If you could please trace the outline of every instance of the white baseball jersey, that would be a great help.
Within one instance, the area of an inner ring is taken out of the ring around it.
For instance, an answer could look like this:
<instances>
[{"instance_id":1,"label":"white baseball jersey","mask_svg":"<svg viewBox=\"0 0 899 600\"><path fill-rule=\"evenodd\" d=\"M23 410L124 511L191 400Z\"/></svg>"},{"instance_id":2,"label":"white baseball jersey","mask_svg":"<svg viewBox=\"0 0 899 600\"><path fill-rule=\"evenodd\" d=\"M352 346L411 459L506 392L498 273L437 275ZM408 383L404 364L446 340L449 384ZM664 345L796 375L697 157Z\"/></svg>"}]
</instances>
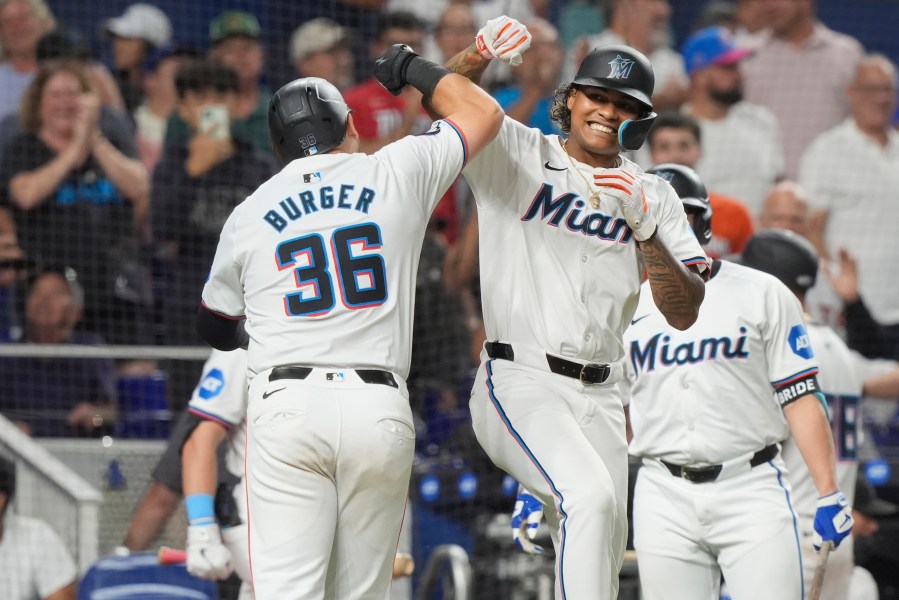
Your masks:
<instances>
[{"instance_id":1,"label":"white baseball jersey","mask_svg":"<svg viewBox=\"0 0 899 600\"><path fill-rule=\"evenodd\" d=\"M485 327L488 339L530 346L560 355L603 363L619 362L623 355L621 337L635 310L644 269L633 235L616 200L603 195L600 207L594 210L585 200L595 190L592 167L568 158L559 136L548 136L506 117L499 135L466 167L464 174L473 191L479 207L480 273ZM687 265L707 265L707 259L689 226L680 200L669 184L658 177L645 174L635 163L623 158L623 168L637 175L659 224L658 234L675 257Z\"/></svg>"},{"instance_id":2,"label":"white baseball jersey","mask_svg":"<svg viewBox=\"0 0 899 600\"><path fill-rule=\"evenodd\" d=\"M190 412L203 418L222 424L228 431L228 447L225 458L227 468L234 475L242 478L244 474L244 461L246 438L246 417L248 397L247 380L247 353L242 350L227 352L214 349L204 365L203 374L194 391L187 408Z\"/></svg>"},{"instance_id":3,"label":"white baseball jersey","mask_svg":"<svg viewBox=\"0 0 899 600\"><path fill-rule=\"evenodd\" d=\"M696 322L684 332L668 327L648 293L643 294L634 318L624 337L628 356L626 365L631 387L630 419L634 435L629 452L637 456L663 459L676 464L691 465L719 464L786 439L789 430L780 406L813 389L817 366L810 346L799 301L780 281L768 274L722 260L719 271L706 284L705 297Z\"/></svg>"},{"instance_id":4,"label":"white baseball jersey","mask_svg":"<svg viewBox=\"0 0 899 600\"><path fill-rule=\"evenodd\" d=\"M426 224L435 205L463 168L467 150L463 135L450 121L440 120L426 134L405 138L370 156L362 154L324 154L293 161L236 208L226 222L202 299L208 309L236 318L246 317L249 337L249 376L279 365L332 366L385 369L406 378L409 372L415 279Z\"/></svg>"}]
</instances>

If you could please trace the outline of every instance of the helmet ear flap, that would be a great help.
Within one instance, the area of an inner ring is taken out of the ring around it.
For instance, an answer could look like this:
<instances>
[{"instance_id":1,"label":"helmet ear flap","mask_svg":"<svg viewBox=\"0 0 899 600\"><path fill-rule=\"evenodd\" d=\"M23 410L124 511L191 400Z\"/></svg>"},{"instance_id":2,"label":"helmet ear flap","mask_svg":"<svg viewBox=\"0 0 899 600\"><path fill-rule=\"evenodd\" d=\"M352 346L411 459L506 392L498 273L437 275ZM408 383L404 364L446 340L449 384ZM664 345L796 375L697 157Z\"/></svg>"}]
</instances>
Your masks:
<instances>
[{"instance_id":1,"label":"helmet ear flap","mask_svg":"<svg viewBox=\"0 0 899 600\"><path fill-rule=\"evenodd\" d=\"M625 150L637 150L642 146L651 127L658 114L651 111L648 115L635 119L629 119L620 124L618 131L618 142Z\"/></svg>"}]
</instances>

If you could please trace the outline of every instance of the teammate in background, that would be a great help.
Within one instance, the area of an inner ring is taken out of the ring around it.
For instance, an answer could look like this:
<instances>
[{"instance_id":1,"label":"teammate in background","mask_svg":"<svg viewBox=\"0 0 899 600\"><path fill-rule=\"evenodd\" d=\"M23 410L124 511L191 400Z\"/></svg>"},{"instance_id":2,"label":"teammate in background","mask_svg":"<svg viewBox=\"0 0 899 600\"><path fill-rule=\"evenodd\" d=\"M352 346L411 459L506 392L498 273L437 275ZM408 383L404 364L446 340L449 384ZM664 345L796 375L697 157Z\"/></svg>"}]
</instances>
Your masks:
<instances>
[{"instance_id":1,"label":"teammate in background","mask_svg":"<svg viewBox=\"0 0 899 600\"><path fill-rule=\"evenodd\" d=\"M717 597L722 573L734 598L796 599L804 597L799 531L778 443L790 434L804 458L817 493L817 508L812 508L816 550L826 540L838 545L851 532L851 509L836 480L833 442L825 410L818 398L817 367L798 301L777 278L737 264L716 259L696 324L682 332L669 327L644 295L625 335L630 400L631 454L643 460L634 491L633 523L642 595L647 600L688 600ZM704 188L694 173L678 165L661 165L654 172L670 180L682 198L699 198ZM709 241L710 215L684 203L698 238ZM764 252L757 244L760 238L752 238L745 251Z\"/></svg>"},{"instance_id":2,"label":"teammate in background","mask_svg":"<svg viewBox=\"0 0 899 600\"><path fill-rule=\"evenodd\" d=\"M811 320L806 316L808 339L819 367L819 386L827 406L836 454L836 480L839 488L846 491L848 502L854 506L858 463L857 451L862 437L861 400L863 383L854 366L854 359L848 347L832 329ZM760 231L751 239L742 255L742 263L746 266L774 275L795 294L805 309L805 293L814 286L818 273L818 255L810 241L788 230L772 229ZM797 514L806 592L812 580L817 562L813 541L818 490L795 440L792 436L783 443L783 460L788 470L788 478L793 491L793 504ZM832 554L828 561L820 596L821 600L845 600L849 595L849 584L854 565L853 538L849 535L840 551Z\"/></svg>"},{"instance_id":3,"label":"teammate in background","mask_svg":"<svg viewBox=\"0 0 899 600\"><path fill-rule=\"evenodd\" d=\"M540 133L506 117L500 135L463 172L478 202L482 296L487 339L470 401L473 426L479 442L496 465L514 477L545 506L556 552L556 598L576 599L617 598L618 576L626 541L627 462L624 413L616 384L622 373L622 334L634 311L644 274L650 279L648 292L676 328L688 328L694 321L705 290L700 273L708 269L707 260L688 225L680 202L671 187L620 155L623 148L638 148L655 116L650 99L654 78L649 61L627 45L598 48L585 58L573 82L561 86L554 95L553 117L569 138ZM477 81L494 57L516 66L530 38L523 25L505 16L488 21L469 48L449 62L452 69Z\"/></svg>"},{"instance_id":4,"label":"teammate in background","mask_svg":"<svg viewBox=\"0 0 899 600\"><path fill-rule=\"evenodd\" d=\"M411 471L415 434L405 381L409 370L416 269L429 214L466 162L494 138L502 122L502 111L492 98L469 81L417 56L408 46L395 45L376 61L375 76L394 95L408 84L418 89L438 120L427 134L402 139L369 156L359 153L359 133L339 90L322 78L297 79L281 88L273 97L268 119L275 152L285 167L236 208L225 224L198 315L198 332L214 347L225 351L248 346L249 402L246 468L251 557L255 591L260 598L313 599L346 597L383 598L387 596Z\"/></svg>"},{"instance_id":5,"label":"teammate in background","mask_svg":"<svg viewBox=\"0 0 899 600\"><path fill-rule=\"evenodd\" d=\"M187 571L202 579L224 580L235 570L241 580L239 600L249 600L254 597L250 570L247 526L246 495L243 482L247 398L246 387L247 355L242 349L229 352L214 350L203 368L203 375L194 391L188 406L189 411L200 418L181 448L183 490L188 521L187 544ZM225 466L239 482L235 485L219 484L217 451L221 443L227 439Z\"/></svg>"},{"instance_id":6,"label":"teammate in background","mask_svg":"<svg viewBox=\"0 0 899 600\"><path fill-rule=\"evenodd\" d=\"M703 154L701 131L698 121L687 115L675 112L667 112L660 115L656 120L647 137L652 164L672 163L694 168ZM740 252L754 230L753 218L746 206L736 198L709 192L708 197L713 212L719 216L712 222L712 238L704 249L709 257L718 258Z\"/></svg>"}]
</instances>

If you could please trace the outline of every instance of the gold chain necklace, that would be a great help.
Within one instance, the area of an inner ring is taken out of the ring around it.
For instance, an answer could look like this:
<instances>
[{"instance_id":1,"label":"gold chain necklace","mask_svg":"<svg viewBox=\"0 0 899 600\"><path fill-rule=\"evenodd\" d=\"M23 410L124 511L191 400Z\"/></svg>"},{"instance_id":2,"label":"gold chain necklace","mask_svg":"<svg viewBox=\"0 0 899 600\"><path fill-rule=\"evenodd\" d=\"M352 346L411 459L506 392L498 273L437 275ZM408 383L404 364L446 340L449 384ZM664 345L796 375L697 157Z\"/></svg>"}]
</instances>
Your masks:
<instances>
[{"instance_id":1,"label":"gold chain necklace","mask_svg":"<svg viewBox=\"0 0 899 600\"><path fill-rule=\"evenodd\" d=\"M563 149L571 164L574 171L581 177L590 193L590 202L593 209L598 209L600 205L600 195L590 184L586 177L582 174L567 150L567 139L562 141Z\"/></svg>"}]
</instances>

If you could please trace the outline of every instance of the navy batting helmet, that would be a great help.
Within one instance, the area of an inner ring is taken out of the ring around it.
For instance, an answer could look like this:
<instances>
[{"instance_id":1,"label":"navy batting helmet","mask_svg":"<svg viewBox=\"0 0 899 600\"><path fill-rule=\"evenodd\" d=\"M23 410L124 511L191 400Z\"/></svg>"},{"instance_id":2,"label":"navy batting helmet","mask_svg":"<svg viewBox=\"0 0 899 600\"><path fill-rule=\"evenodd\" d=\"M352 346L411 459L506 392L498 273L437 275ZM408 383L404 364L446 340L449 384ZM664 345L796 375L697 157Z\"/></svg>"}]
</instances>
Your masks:
<instances>
[{"instance_id":1,"label":"navy batting helmet","mask_svg":"<svg viewBox=\"0 0 899 600\"><path fill-rule=\"evenodd\" d=\"M656 175L670 183L681 200L687 213L694 215L692 226L694 232L701 245L707 245L712 237L711 222L713 213L706 189L698 175L692 168L672 163L664 163L656 166L648 170L647 173Z\"/></svg>"},{"instance_id":2,"label":"navy batting helmet","mask_svg":"<svg viewBox=\"0 0 899 600\"><path fill-rule=\"evenodd\" d=\"M321 78L309 77L295 80L281 87L273 96L270 102L268 124L273 149L281 164L287 164L293 160L327 152L339 146L345 138L347 127L347 116L350 111L341 94L335 86Z\"/></svg>"},{"instance_id":3,"label":"navy batting helmet","mask_svg":"<svg viewBox=\"0 0 899 600\"><path fill-rule=\"evenodd\" d=\"M621 124L618 131L619 142L624 149L635 150L641 147L652 124L657 115L653 112L652 97L655 81L654 75L650 61L640 51L625 45L613 45L595 48L583 60L571 85L592 86L615 90L637 100L643 107L638 119L628 120Z\"/></svg>"},{"instance_id":4,"label":"navy batting helmet","mask_svg":"<svg viewBox=\"0 0 899 600\"><path fill-rule=\"evenodd\" d=\"M815 284L818 271L819 257L813 245L805 238L789 230L777 229L767 229L755 233L746 243L741 258L742 264L773 275L779 279L792 291L805 292Z\"/></svg>"}]
</instances>

